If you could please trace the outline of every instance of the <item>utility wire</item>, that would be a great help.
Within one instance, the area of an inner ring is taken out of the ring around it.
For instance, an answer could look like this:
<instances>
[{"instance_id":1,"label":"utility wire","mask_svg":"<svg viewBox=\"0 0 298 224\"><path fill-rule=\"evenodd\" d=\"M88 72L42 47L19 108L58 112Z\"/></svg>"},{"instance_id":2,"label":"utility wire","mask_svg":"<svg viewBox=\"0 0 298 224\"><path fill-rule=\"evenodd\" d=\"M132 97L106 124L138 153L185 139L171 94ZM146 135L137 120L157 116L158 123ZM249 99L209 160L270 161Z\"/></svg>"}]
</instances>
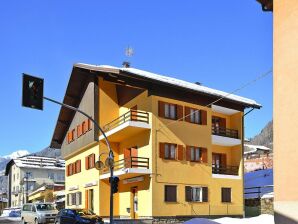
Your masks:
<instances>
[{"instance_id":1,"label":"utility wire","mask_svg":"<svg viewBox=\"0 0 298 224\"><path fill-rule=\"evenodd\" d=\"M211 106L216 103L222 100L235 93L240 91L245 88L255 83L261 79L265 78L267 76L272 73L272 68L267 71L268 72L263 73L254 79L250 81L236 89L229 93L228 93L225 95L206 105L205 107L207 107ZM166 126L169 126L179 121L183 120L187 117L188 117L197 112L201 110L198 109L193 111L187 115L184 116L174 121L170 122L162 127L157 130L159 130Z\"/></svg>"}]
</instances>

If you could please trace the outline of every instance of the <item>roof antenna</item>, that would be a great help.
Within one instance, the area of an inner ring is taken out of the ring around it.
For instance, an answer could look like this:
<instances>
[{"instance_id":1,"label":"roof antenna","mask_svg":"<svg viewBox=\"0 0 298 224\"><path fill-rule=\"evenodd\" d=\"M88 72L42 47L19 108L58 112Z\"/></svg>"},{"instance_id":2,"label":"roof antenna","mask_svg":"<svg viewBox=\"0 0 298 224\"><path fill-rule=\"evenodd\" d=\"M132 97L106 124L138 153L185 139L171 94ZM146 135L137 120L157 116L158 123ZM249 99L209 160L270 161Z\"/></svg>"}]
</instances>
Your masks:
<instances>
[{"instance_id":1,"label":"roof antenna","mask_svg":"<svg viewBox=\"0 0 298 224\"><path fill-rule=\"evenodd\" d=\"M125 50L125 53L126 57L130 58L131 57L134 55L134 51L132 47L128 46ZM124 68L129 68L131 64L127 59L126 62L125 60L122 64Z\"/></svg>"}]
</instances>

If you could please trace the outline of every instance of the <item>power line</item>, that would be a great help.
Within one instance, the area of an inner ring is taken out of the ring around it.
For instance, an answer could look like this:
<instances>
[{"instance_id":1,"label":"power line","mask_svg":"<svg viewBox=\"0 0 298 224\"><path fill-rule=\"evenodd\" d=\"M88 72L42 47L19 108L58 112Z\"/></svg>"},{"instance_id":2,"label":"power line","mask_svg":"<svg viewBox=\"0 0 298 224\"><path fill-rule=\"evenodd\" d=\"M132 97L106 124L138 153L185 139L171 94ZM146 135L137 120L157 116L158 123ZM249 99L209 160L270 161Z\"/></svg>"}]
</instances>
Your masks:
<instances>
[{"instance_id":1,"label":"power line","mask_svg":"<svg viewBox=\"0 0 298 224\"><path fill-rule=\"evenodd\" d=\"M255 83L261 79L265 78L267 76L272 73L272 68L267 71L268 72L262 73L262 74L258 76L254 79L250 81L236 89L231 92L230 92L223 96L208 104L204 107L208 107L211 106L216 103L224 99L233 94L238 92L247 87ZM196 110L194 110L188 114L176 120L164 125L163 127L159 128L159 130L163 128L165 126L170 126L170 125L182 120L183 120L188 117L197 112L201 110L198 109Z\"/></svg>"}]
</instances>

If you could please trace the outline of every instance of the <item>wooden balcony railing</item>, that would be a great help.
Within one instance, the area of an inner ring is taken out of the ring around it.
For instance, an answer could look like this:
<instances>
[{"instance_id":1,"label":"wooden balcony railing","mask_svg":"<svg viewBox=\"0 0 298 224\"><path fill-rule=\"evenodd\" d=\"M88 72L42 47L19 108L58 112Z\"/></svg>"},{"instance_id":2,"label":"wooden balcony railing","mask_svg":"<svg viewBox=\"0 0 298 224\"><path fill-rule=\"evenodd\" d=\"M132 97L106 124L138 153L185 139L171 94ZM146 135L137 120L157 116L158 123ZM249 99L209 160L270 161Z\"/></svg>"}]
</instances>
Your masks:
<instances>
[{"instance_id":1,"label":"wooden balcony railing","mask_svg":"<svg viewBox=\"0 0 298 224\"><path fill-rule=\"evenodd\" d=\"M226 137L234 138L238 139L238 130L236 130L220 127L215 127L213 124L212 126L212 134Z\"/></svg>"},{"instance_id":2,"label":"wooden balcony railing","mask_svg":"<svg viewBox=\"0 0 298 224\"><path fill-rule=\"evenodd\" d=\"M214 165L213 163L212 168L212 173L215 174L233 175L238 175L238 173L239 167L237 166L222 166Z\"/></svg>"},{"instance_id":3,"label":"wooden balcony railing","mask_svg":"<svg viewBox=\"0 0 298 224\"><path fill-rule=\"evenodd\" d=\"M122 159L114 162L114 170L117 170L125 168L140 168L149 169L149 158L145 157L127 157L129 158ZM106 173L110 171L107 169L103 172Z\"/></svg>"},{"instance_id":4,"label":"wooden balcony railing","mask_svg":"<svg viewBox=\"0 0 298 224\"><path fill-rule=\"evenodd\" d=\"M140 122L149 123L149 113L147 112L136 110L131 110L127 112L119 117L115 119L109 123L103 126L103 130L106 132L126 122L131 121L136 121Z\"/></svg>"}]
</instances>

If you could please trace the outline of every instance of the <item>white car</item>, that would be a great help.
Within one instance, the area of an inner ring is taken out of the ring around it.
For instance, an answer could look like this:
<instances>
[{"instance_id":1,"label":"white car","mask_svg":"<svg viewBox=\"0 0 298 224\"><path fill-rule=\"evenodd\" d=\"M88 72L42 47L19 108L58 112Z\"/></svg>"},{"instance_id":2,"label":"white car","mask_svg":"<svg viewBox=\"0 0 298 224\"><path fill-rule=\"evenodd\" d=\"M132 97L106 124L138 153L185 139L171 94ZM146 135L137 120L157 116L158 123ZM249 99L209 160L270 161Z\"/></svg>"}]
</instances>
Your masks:
<instances>
[{"instance_id":1,"label":"white car","mask_svg":"<svg viewBox=\"0 0 298 224\"><path fill-rule=\"evenodd\" d=\"M58 210L56 209L52 203L27 203L29 204L25 204L22 206L21 217L22 223L32 223L36 224L45 223L54 223L56 215L58 214Z\"/></svg>"}]
</instances>

